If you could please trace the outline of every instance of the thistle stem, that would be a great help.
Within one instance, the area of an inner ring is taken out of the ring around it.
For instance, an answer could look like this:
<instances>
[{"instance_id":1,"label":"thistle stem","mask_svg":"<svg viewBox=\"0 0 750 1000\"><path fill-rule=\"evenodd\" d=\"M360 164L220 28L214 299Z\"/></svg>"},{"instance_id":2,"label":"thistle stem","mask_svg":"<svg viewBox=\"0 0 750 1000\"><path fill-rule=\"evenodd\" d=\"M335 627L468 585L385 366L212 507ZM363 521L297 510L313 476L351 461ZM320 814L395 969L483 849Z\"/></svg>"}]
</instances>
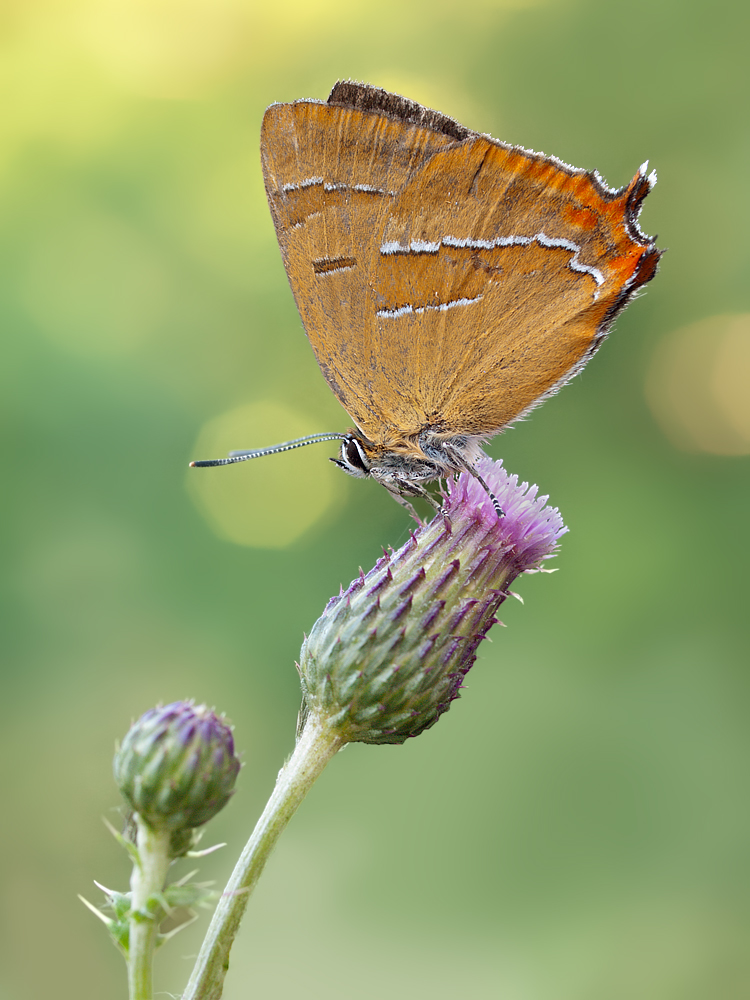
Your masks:
<instances>
[{"instance_id":1,"label":"thistle stem","mask_svg":"<svg viewBox=\"0 0 750 1000\"><path fill-rule=\"evenodd\" d=\"M251 893L276 842L305 796L330 760L344 743L341 737L311 715L307 721L291 757L279 774L275 788L235 868L216 909L182 1000L218 1000L222 995L224 979L229 965L229 954Z\"/></svg>"},{"instance_id":2,"label":"thistle stem","mask_svg":"<svg viewBox=\"0 0 750 1000\"><path fill-rule=\"evenodd\" d=\"M131 880L132 900L128 944L128 975L130 1000L153 1000L153 961L159 918L163 913L159 904L154 905L152 897L161 895L171 861L169 856L170 832L152 830L136 816L138 860L134 865Z\"/></svg>"}]
</instances>

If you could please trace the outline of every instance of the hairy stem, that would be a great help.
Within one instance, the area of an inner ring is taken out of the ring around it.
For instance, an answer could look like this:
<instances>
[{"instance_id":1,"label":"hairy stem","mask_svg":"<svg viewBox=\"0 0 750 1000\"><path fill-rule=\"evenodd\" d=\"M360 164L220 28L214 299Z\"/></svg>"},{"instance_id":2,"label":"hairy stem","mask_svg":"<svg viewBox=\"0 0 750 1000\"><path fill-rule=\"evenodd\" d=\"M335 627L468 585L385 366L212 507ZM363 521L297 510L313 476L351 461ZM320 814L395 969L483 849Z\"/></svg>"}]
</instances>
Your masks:
<instances>
[{"instance_id":1,"label":"hairy stem","mask_svg":"<svg viewBox=\"0 0 750 1000\"><path fill-rule=\"evenodd\" d=\"M128 975L130 1000L153 1000L153 959L161 907L149 902L151 897L162 893L171 861L169 855L170 833L150 830L137 816L137 845L139 858L133 869L131 880L132 897L128 947Z\"/></svg>"}]
</instances>

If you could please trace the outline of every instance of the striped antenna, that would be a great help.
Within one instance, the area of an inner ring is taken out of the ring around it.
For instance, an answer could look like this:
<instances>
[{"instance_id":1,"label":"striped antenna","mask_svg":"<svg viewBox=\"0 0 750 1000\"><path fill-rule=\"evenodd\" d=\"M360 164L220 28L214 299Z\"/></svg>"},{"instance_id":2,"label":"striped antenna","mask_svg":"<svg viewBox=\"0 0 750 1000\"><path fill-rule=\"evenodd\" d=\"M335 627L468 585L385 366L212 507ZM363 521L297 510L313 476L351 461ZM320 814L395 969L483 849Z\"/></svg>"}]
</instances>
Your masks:
<instances>
[{"instance_id":1,"label":"striped antenna","mask_svg":"<svg viewBox=\"0 0 750 1000\"><path fill-rule=\"evenodd\" d=\"M189 467L209 467L229 465L264 456L271 455L291 450L311 444L333 440L343 440L346 435L342 433L329 432L310 435L273 446L257 450L250 450L232 451L227 458L212 460L193 461L189 463Z\"/></svg>"}]
</instances>

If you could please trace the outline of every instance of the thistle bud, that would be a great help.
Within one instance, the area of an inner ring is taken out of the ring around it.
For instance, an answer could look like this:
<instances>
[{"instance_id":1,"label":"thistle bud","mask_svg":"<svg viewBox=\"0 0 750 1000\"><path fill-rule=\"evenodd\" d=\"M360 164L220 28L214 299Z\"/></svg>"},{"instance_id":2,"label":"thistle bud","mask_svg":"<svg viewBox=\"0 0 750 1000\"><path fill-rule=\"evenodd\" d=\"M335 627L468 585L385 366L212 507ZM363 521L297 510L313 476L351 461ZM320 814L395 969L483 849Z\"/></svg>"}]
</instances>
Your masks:
<instances>
[{"instance_id":1,"label":"thistle bud","mask_svg":"<svg viewBox=\"0 0 750 1000\"><path fill-rule=\"evenodd\" d=\"M398 552L384 555L370 572L354 581L345 592L331 600L303 645L300 666L303 693L302 724L310 714L322 720L346 742L401 743L431 727L458 696L463 681L516 576L536 569L556 551L558 539L566 530L557 510L546 506L547 497L537 497L537 489L507 474L500 463L483 457L476 468L498 500L506 516L499 518L485 489L467 472L449 484L445 501L446 519L438 515L428 526L422 526Z\"/></svg>"},{"instance_id":2,"label":"thistle bud","mask_svg":"<svg viewBox=\"0 0 750 1000\"><path fill-rule=\"evenodd\" d=\"M114 757L114 776L123 796L141 820L155 831L169 831L174 835L173 842L189 846L189 839L178 835L206 823L225 806L232 794L240 763L235 754L232 734L229 726L205 706L195 706L190 702L177 702L145 712L131 727Z\"/></svg>"}]
</instances>

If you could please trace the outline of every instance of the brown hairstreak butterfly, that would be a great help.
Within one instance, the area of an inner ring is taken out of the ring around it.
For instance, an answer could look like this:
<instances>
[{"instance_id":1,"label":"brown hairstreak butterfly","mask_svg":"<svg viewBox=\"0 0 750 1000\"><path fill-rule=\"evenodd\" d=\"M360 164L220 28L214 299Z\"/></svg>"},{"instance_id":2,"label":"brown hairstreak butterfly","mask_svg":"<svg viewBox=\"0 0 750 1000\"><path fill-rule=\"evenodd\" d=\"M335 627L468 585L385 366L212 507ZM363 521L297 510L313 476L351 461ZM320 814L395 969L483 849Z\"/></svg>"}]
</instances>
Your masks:
<instances>
[{"instance_id":1,"label":"brown hairstreak butterfly","mask_svg":"<svg viewBox=\"0 0 750 1000\"><path fill-rule=\"evenodd\" d=\"M325 379L357 426L346 433L316 434L261 450L234 452L227 458L192 465L224 465L332 439L342 441L337 465L352 476L374 478L408 508L408 497L422 497L437 505L423 484L465 470L482 480L474 468L482 443L527 413L578 373L601 344L618 313L656 271L660 250L637 226L641 205L657 179L644 164L625 188L609 189L599 175L475 132L442 114L373 86L339 81L326 102L303 100L268 107L261 130L261 159L267 195L286 271L305 330Z\"/></svg>"}]
</instances>

